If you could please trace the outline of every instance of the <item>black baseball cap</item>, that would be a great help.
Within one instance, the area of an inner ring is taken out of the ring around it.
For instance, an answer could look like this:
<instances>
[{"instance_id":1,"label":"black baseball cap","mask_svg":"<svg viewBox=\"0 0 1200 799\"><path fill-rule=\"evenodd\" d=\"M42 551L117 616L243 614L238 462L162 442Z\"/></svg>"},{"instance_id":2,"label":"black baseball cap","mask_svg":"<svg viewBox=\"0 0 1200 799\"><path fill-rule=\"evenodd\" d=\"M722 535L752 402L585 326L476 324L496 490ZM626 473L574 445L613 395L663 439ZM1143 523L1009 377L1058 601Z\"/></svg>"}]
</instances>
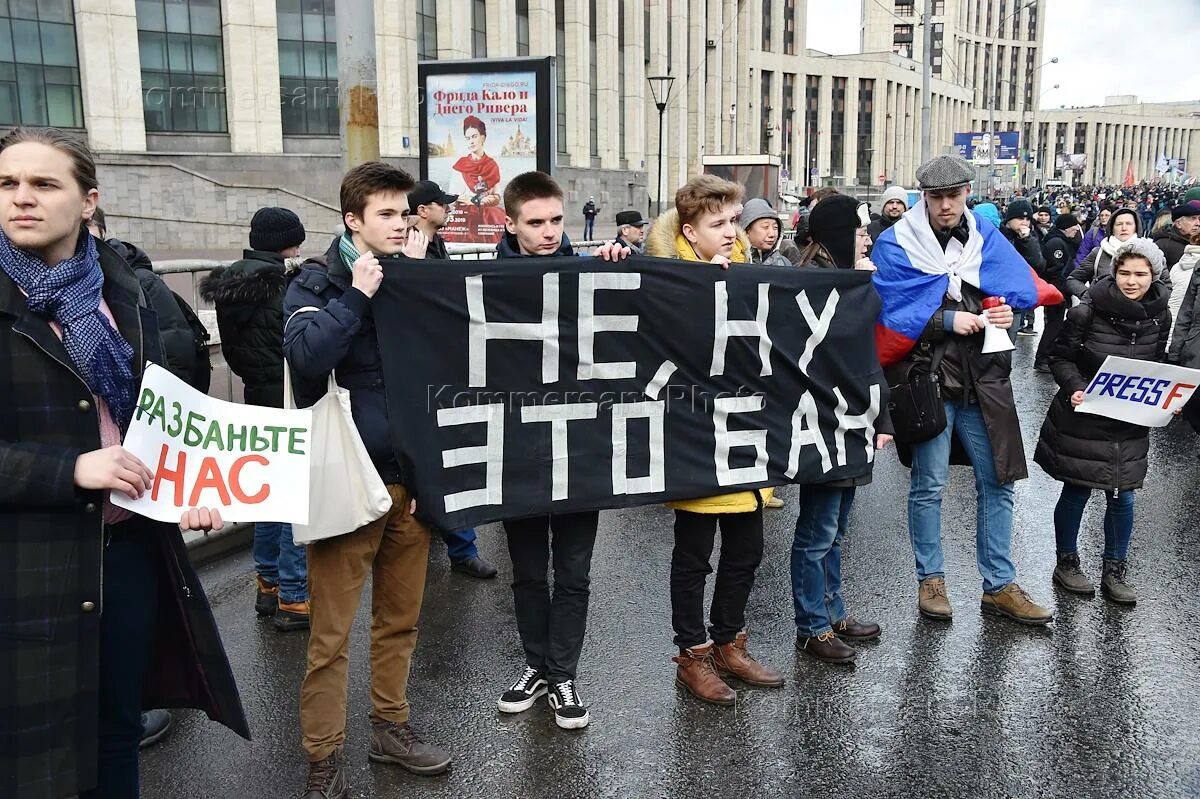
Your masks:
<instances>
[{"instance_id":1,"label":"black baseball cap","mask_svg":"<svg viewBox=\"0 0 1200 799\"><path fill-rule=\"evenodd\" d=\"M451 205L457 202L459 196L445 193L435 181L423 180L416 183L413 189L409 192L408 199L410 209L415 210L418 206L436 203L444 205Z\"/></svg>"}]
</instances>

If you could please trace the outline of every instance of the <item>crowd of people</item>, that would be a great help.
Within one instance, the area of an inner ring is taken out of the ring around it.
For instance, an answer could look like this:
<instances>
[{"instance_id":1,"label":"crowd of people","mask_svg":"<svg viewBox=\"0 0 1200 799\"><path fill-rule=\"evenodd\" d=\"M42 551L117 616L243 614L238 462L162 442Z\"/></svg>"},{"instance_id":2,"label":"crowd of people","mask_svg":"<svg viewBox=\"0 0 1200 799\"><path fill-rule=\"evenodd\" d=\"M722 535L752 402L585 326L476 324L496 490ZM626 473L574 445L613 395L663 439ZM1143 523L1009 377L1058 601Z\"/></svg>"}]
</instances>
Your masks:
<instances>
[{"instance_id":1,"label":"crowd of people","mask_svg":"<svg viewBox=\"0 0 1200 799\"><path fill-rule=\"evenodd\" d=\"M1050 373L1059 388L1044 418L1034 461L1063 485L1053 517L1057 555L1052 581L1069 594L1095 594L1078 549L1082 512L1094 489L1107 499L1099 591L1114 604L1137 602L1127 568L1136 496L1148 469L1148 428L1072 410L1107 355L1200 367L1199 193L1174 196L1153 188L1142 199L1098 191L996 204L971 202L972 165L948 154L922 165L916 174L922 199L911 209L905 189L889 188L876 218L865 203L828 188L814 194L792 239L769 203L716 176L698 175L677 190L674 207L649 224L637 211L618 212L619 237L589 255L616 263L638 253L674 259L680 267L843 269L869 271L882 304L877 351L894 399L875 424L875 448L894 444L912 474L907 503L917 612L933 621L953 618L942 547L942 500L953 464L972 467L977 493L976 546L981 612L1028 625L1046 625L1054 614L1019 587L1011 554L1015 483L1029 474L1010 378L1014 353L983 347L988 326L1020 334L1042 306L1045 323L1033 367ZM0 375L4 389L0 419L0 635L9 643L0 656L0 794L27 797L137 797L139 741L163 726L143 709L194 706L245 737L250 731L206 596L188 560L181 532L221 527L219 508L192 508L173 526L134 516L110 503L111 491L137 497L149 490L151 470L121 446L146 360L166 365L194 386L208 388L205 337L134 245L106 238L94 161L84 145L59 130L21 128L0 139ZM264 521L254 529L255 610L283 632L308 629L307 669L298 689L302 743L309 764L302 799L337 799L350 793L345 746L350 635L367 577L371 577L369 758L425 775L445 772L451 752L416 733L407 694L431 539L392 443L383 367L371 311L386 257L446 258L439 231L457 197L394 166L372 161L349 170L339 191L345 229L320 255L301 260L304 224L287 208L257 211L243 259L206 277L201 292L216 311L225 356L253 404L282 407L285 361L301 407L322 396L330 373L350 392L355 425L393 504L374 522L300 548L286 524ZM784 684L782 671L751 654L746 611L763 553L763 512L780 504L768 488L676 501L669 581L676 684L700 702L733 705L736 685L770 689ZM591 722L577 673L587 625L592 554L601 510L505 520L516 624L525 664L496 694L499 713L523 714L545 697L559 728L576 731ZM822 663L849 664L882 627L853 614L843 599L841 554L856 493L871 483L870 472L852 480L798 485L791 569L797 651ZM577 254L564 231L564 190L551 176L531 171L509 180L502 194L507 233L496 249L500 260ZM480 579L496 575L468 531L442 531L454 569ZM721 544L710 606L703 602L718 534ZM1170 204L1167 226L1142 218Z\"/></svg>"}]
</instances>

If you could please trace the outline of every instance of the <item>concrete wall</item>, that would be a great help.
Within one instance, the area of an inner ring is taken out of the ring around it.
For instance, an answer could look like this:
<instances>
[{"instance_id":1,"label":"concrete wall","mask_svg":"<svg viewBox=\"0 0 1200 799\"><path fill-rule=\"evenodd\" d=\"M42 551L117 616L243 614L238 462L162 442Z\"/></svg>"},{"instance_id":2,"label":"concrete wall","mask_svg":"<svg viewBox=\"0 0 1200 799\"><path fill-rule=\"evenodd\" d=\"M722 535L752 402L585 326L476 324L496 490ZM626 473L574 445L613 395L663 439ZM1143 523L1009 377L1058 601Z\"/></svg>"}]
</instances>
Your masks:
<instances>
[{"instance_id":1,"label":"concrete wall","mask_svg":"<svg viewBox=\"0 0 1200 799\"><path fill-rule=\"evenodd\" d=\"M99 156L97 160L101 192L101 203L107 214L109 228L119 237L135 243L149 251L206 251L235 252L247 247L250 218L259 207L281 206L293 209L304 222L310 240L333 235L340 221L337 207L292 191L262 186L243 185L245 181L223 181L163 159L149 159L130 156Z\"/></svg>"}]
</instances>

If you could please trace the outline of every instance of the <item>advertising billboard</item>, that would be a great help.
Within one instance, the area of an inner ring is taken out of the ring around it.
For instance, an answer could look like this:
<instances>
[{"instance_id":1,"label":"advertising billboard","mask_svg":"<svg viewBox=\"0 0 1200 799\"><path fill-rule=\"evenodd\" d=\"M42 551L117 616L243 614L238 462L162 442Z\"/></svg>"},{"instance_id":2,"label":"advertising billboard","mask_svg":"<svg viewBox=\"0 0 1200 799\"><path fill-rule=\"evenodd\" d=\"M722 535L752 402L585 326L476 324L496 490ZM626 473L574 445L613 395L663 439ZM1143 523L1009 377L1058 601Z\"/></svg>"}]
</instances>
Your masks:
<instances>
[{"instance_id":1,"label":"advertising billboard","mask_svg":"<svg viewBox=\"0 0 1200 799\"><path fill-rule=\"evenodd\" d=\"M989 148L994 152L994 162L998 164L1014 163L1018 160L1019 146L1019 133L1015 131L1000 131L994 134L983 132L963 132L954 134L954 147L959 155L977 164L985 164L989 162Z\"/></svg>"},{"instance_id":2,"label":"advertising billboard","mask_svg":"<svg viewBox=\"0 0 1200 799\"><path fill-rule=\"evenodd\" d=\"M447 242L492 244L498 242L506 230L502 195L510 178L533 169L551 173L555 146L553 139L553 64L551 58L517 58L513 59L419 62L418 77L422 107L420 117L420 174L458 197L441 234Z\"/></svg>"}]
</instances>

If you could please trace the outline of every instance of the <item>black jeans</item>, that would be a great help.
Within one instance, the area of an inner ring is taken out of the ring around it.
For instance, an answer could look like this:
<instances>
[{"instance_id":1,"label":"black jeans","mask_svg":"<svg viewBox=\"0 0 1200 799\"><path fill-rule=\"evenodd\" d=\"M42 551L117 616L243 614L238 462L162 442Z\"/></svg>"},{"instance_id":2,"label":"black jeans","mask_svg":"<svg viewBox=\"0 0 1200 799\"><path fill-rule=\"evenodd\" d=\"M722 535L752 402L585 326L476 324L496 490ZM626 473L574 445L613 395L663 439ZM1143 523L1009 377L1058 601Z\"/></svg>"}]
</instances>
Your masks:
<instances>
[{"instance_id":1,"label":"black jeans","mask_svg":"<svg viewBox=\"0 0 1200 799\"><path fill-rule=\"evenodd\" d=\"M585 632L590 588L590 565L598 524L598 511L577 513L546 515L505 521L504 525L514 576L512 585L518 627L528 666L545 672L552 683L575 678ZM546 575L552 557L554 589L551 597Z\"/></svg>"},{"instance_id":2,"label":"black jeans","mask_svg":"<svg viewBox=\"0 0 1200 799\"><path fill-rule=\"evenodd\" d=\"M1069 296L1068 301L1057 305L1044 307L1044 329L1037 348L1034 361L1035 365L1049 365L1049 355L1062 328L1069 305Z\"/></svg>"},{"instance_id":3,"label":"black jeans","mask_svg":"<svg viewBox=\"0 0 1200 799\"><path fill-rule=\"evenodd\" d=\"M745 626L745 609L763 553L763 527L762 512L760 508L751 512L724 514L700 514L676 509L670 582L674 643L682 649L698 646L710 639L717 644L730 643ZM722 533L721 552L710 613L710 626L706 634L703 603L706 577L713 572L710 563L718 522Z\"/></svg>"},{"instance_id":4,"label":"black jeans","mask_svg":"<svg viewBox=\"0 0 1200 799\"><path fill-rule=\"evenodd\" d=\"M82 792L79 799L130 799L139 796L138 749L143 728L141 722L143 682L151 661L158 602L158 574L151 543L144 531L128 532L128 525L136 524L136 520L115 528L104 553L103 607L100 623L99 674L98 783L95 789Z\"/></svg>"}]
</instances>

